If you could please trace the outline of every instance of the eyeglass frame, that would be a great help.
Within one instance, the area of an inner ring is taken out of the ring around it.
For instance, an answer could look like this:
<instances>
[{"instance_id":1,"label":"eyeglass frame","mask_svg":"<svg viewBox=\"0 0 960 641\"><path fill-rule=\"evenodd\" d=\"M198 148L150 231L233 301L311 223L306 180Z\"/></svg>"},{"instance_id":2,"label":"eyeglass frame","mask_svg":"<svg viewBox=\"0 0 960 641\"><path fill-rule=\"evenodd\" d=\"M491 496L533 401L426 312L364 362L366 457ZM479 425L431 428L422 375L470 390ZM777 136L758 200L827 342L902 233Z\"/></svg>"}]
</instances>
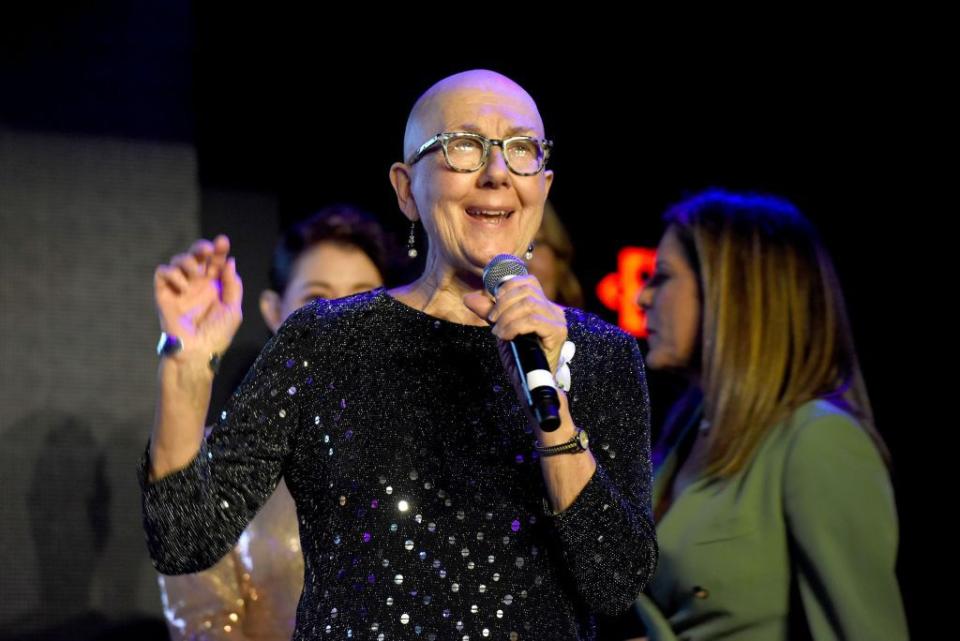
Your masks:
<instances>
[{"instance_id":1,"label":"eyeglass frame","mask_svg":"<svg viewBox=\"0 0 960 641\"><path fill-rule=\"evenodd\" d=\"M481 169L485 166L489 158L490 148L498 145L503 153L507 144L515 140L533 141L543 150L543 156L538 169L533 172L517 172L511 165L505 153L504 160L509 171L519 176L534 176L545 170L553 145L551 140L538 138L530 136L513 136L502 139L492 139L475 132L456 131L454 132L441 132L433 136L419 147L407 164L412 166L439 145L443 152L445 163L450 170L460 173L472 173ZM466 137L478 140L483 145L483 154L479 165L473 169L459 169L453 166L448 158L447 144L453 137Z\"/></svg>"}]
</instances>

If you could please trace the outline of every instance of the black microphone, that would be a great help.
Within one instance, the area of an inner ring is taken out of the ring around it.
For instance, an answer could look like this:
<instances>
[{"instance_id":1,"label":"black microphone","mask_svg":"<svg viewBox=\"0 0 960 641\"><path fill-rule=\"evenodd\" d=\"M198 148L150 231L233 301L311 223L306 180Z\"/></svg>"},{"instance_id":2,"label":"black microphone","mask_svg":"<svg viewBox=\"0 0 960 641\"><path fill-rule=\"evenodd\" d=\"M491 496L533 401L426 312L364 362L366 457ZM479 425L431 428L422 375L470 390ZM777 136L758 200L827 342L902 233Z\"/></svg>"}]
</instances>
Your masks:
<instances>
[{"instance_id":1,"label":"black microphone","mask_svg":"<svg viewBox=\"0 0 960 641\"><path fill-rule=\"evenodd\" d=\"M536 334L525 334L517 336L509 342L524 393L529 407L542 430L546 432L555 431L560 425L560 405L555 382L545 355ZM527 275L528 271L525 264L518 258L509 254L501 254L494 257L485 268L482 276L485 288L495 298L500 286L515 276Z\"/></svg>"}]
</instances>

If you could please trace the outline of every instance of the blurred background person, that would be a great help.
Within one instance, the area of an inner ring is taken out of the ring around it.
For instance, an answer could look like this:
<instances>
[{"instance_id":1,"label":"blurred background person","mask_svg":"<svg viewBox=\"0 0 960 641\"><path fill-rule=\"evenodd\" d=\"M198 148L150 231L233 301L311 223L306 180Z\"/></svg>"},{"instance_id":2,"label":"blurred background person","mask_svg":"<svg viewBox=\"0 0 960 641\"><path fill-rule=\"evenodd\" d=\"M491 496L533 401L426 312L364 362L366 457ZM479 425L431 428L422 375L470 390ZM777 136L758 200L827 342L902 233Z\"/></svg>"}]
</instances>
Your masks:
<instances>
[{"instance_id":1,"label":"blurred background person","mask_svg":"<svg viewBox=\"0 0 960 641\"><path fill-rule=\"evenodd\" d=\"M545 203L543 219L526 260L529 269L539 280L547 297L558 304L569 307L583 308L584 304L583 290L579 281L572 269L574 254L574 247L567 231L550 200Z\"/></svg>"},{"instance_id":2,"label":"blurred background person","mask_svg":"<svg viewBox=\"0 0 960 641\"><path fill-rule=\"evenodd\" d=\"M793 205L778 198L710 190L677 204L664 215L667 228L658 247L655 272L637 301L648 314L650 370L672 370L687 379L690 388L673 408L653 457L655 469L654 506L661 555L655 578L634 606L651 640L764 639L907 639L906 622L895 572L899 527L888 473L889 453L874 426L871 407L858 362L841 289L831 259L813 227Z\"/></svg>"}]
</instances>

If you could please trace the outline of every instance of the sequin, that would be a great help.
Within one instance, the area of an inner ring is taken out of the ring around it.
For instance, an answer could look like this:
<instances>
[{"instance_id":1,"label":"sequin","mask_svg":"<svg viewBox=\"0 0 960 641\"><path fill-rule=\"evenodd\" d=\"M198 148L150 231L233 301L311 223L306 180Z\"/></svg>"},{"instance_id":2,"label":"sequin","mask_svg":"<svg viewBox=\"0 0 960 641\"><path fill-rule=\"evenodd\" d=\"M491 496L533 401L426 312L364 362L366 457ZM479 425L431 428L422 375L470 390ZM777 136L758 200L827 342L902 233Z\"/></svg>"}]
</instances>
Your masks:
<instances>
[{"instance_id":1,"label":"sequin","mask_svg":"<svg viewBox=\"0 0 960 641\"><path fill-rule=\"evenodd\" d=\"M577 343L580 385L574 410L599 443L609 444L573 515L539 524L529 512L541 502L542 477L530 453L529 429L504 374L490 329L442 322L400 304L381 291L335 301L319 301L289 319L213 429L201 461L144 489L147 532L169 532L170 539L203 536L191 549L224 549L229 532L263 502L263 494L280 475L301 480L296 491L304 548L318 584L305 584L303 616L295 638L316 638L328 628L318 613L339 609L328 638L406 639L519 638L518 631L528 624L523 639L567 641L591 627L571 600L578 593L598 603L631 599L640 590L652 564L650 530L632 529L634 523L647 527L648 489L642 458L647 456L646 398L641 385L642 366L632 340L618 330L576 310L566 310L570 338ZM158 566L176 572L189 571L208 560L185 558L183 546L165 544L156 535L147 539ZM507 616L515 597L524 599L533 585L518 623ZM208 496L230 507L212 511L190 502ZM558 586L556 577L569 575L572 590ZM428 363L409 377L406 363ZM559 553L537 555L550 540ZM378 501L385 496L394 502L380 511ZM400 617L406 614L409 626L402 635ZM460 620L459 633L453 634L450 623ZM362 370L352 367L362 354ZM600 566L593 562L603 545ZM160 510L165 502L178 510ZM316 430L299 430L310 422Z\"/></svg>"},{"instance_id":2,"label":"sequin","mask_svg":"<svg viewBox=\"0 0 960 641\"><path fill-rule=\"evenodd\" d=\"M400 622L405 625L409 623L410 619L410 617L407 613L403 613L400 617Z\"/></svg>"}]
</instances>

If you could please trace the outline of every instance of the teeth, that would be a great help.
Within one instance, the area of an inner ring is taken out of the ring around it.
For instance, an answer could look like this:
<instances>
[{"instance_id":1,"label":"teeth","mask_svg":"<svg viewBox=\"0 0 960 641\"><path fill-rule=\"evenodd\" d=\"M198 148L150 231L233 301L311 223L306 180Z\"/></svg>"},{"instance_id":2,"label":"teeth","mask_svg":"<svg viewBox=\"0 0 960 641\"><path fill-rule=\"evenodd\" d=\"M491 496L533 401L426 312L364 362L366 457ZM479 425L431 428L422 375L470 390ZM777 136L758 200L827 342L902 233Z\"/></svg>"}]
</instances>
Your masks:
<instances>
[{"instance_id":1,"label":"teeth","mask_svg":"<svg viewBox=\"0 0 960 641\"><path fill-rule=\"evenodd\" d=\"M493 217L503 217L507 216L512 212L508 211L498 211L486 210L470 209L466 212L472 215L476 216Z\"/></svg>"}]
</instances>

